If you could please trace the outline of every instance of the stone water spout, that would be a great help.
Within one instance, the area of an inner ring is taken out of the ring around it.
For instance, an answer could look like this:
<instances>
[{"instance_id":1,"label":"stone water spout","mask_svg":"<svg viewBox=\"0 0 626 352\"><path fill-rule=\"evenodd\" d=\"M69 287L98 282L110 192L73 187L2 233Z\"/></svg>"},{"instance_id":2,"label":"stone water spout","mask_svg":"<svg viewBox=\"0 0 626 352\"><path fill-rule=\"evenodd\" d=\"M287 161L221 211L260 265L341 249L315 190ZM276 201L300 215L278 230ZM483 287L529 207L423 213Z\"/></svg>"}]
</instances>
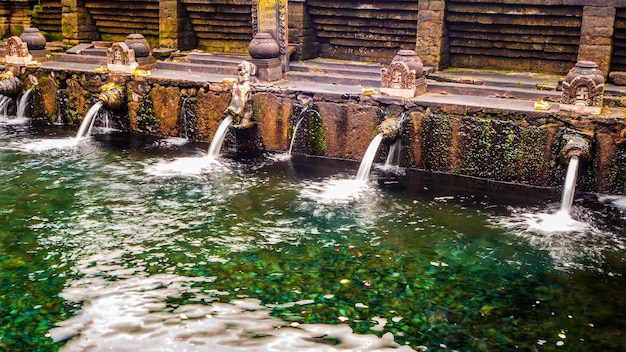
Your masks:
<instances>
[{"instance_id":1,"label":"stone water spout","mask_svg":"<svg viewBox=\"0 0 626 352\"><path fill-rule=\"evenodd\" d=\"M123 86L112 83L108 83L100 87L101 92L98 97L98 100L102 102L109 109L114 110L118 110L125 105L126 99L125 100L126 95Z\"/></svg>"},{"instance_id":2,"label":"stone water spout","mask_svg":"<svg viewBox=\"0 0 626 352\"><path fill-rule=\"evenodd\" d=\"M238 66L238 77L232 88L232 96L229 105L224 112L227 116L231 116L234 122L233 127L241 129L245 129L252 128L256 123L253 116L251 98L254 88L252 84L257 70L256 65L248 61L242 61Z\"/></svg>"},{"instance_id":3,"label":"stone water spout","mask_svg":"<svg viewBox=\"0 0 626 352\"><path fill-rule=\"evenodd\" d=\"M396 140L400 136L401 128L401 122L399 118L395 117L390 117L385 119L381 124L377 126L376 130L378 134L382 134L384 139L389 140Z\"/></svg>"},{"instance_id":4,"label":"stone water spout","mask_svg":"<svg viewBox=\"0 0 626 352\"><path fill-rule=\"evenodd\" d=\"M399 138L402 132L402 127L407 116L407 112L404 112L397 117L389 117L384 120L381 124L376 127L376 132L383 135L383 138L390 141L393 141Z\"/></svg>"},{"instance_id":5,"label":"stone water spout","mask_svg":"<svg viewBox=\"0 0 626 352\"><path fill-rule=\"evenodd\" d=\"M17 97L21 93L22 89L22 83L19 78L15 77L10 71L5 73L0 74L0 95L13 98Z\"/></svg>"},{"instance_id":6,"label":"stone water spout","mask_svg":"<svg viewBox=\"0 0 626 352\"><path fill-rule=\"evenodd\" d=\"M589 159L591 154L590 153L590 147L589 142L586 138L581 135L577 133L565 133L563 138L566 142L560 152L561 163L568 164L573 156L582 159Z\"/></svg>"}]
</instances>

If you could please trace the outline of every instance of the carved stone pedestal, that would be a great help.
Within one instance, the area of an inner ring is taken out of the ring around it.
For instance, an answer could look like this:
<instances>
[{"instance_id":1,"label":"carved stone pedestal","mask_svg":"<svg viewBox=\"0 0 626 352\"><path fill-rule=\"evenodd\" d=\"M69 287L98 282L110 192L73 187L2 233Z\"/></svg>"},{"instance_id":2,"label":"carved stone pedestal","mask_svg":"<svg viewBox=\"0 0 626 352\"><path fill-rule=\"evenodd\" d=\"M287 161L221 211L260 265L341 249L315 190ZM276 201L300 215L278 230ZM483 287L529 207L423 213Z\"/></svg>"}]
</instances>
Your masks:
<instances>
[{"instance_id":1,"label":"carved stone pedestal","mask_svg":"<svg viewBox=\"0 0 626 352\"><path fill-rule=\"evenodd\" d=\"M279 80L283 78L282 73L281 61L280 58L272 58L268 59L251 59L250 61L257 66L257 78L261 81L270 82Z\"/></svg>"}]
</instances>

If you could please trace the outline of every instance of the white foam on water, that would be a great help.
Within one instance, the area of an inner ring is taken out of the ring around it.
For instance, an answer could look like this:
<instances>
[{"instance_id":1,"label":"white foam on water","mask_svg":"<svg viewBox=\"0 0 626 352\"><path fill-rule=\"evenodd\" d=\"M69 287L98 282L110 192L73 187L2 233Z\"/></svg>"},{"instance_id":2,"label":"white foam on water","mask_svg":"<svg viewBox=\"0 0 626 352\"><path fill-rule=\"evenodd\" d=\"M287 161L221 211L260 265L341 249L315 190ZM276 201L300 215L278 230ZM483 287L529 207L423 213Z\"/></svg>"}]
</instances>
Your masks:
<instances>
[{"instance_id":1,"label":"white foam on water","mask_svg":"<svg viewBox=\"0 0 626 352\"><path fill-rule=\"evenodd\" d=\"M215 302L218 298L229 293L197 288L216 279L209 277L187 277L168 274L161 274L150 276L135 276L129 271L119 267L117 271L122 280L108 281L95 273L85 272L85 278L73 282L61 292L62 297L70 301L83 303L81 308L74 317L58 324L46 334L56 341L67 341L60 351L129 351L133 350L166 351L302 351L306 352L347 351L414 351L408 346L401 346L395 342L392 334L388 333L379 338L374 334L356 335L347 324L332 325L326 324L302 324L285 322L270 315L271 310L256 299L236 299L227 303ZM167 304L167 299L193 293L193 302L214 302L209 304L192 303L180 306ZM324 343L325 339L319 337L335 338L338 344L331 346Z\"/></svg>"},{"instance_id":2,"label":"white foam on water","mask_svg":"<svg viewBox=\"0 0 626 352\"><path fill-rule=\"evenodd\" d=\"M320 203L326 204L339 203L348 203L359 199L368 193L371 189L368 185L366 180L352 179L328 179L323 181L311 182L304 185L300 191L300 195L305 198L314 200Z\"/></svg>"},{"instance_id":3,"label":"white foam on water","mask_svg":"<svg viewBox=\"0 0 626 352\"><path fill-rule=\"evenodd\" d=\"M16 148L27 151L37 152L49 150L54 149L59 149L72 148L77 146L80 142L80 138L63 138L59 139L42 139L29 142L21 145Z\"/></svg>"},{"instance_id":4,"label":"white foam on water","mask_svg":"<svg viewBox=\"0 0 626 352\"><path fill-rule=\"evenodd\" d=\"M551 213L534 212L527 209L514 209L510 216L495 217L492 222L495 226L507 229L513 234L524 239L537 250L547 251L553 259L556 268L569 268L592 267L599 268L604 259L604 250L622 250L626 248L624 241L619 235L599 228L591 221L581 221L574 218L568 213L561 210ZM585 213L585 209L578 209L579 213ZM580 217L593 219L593 215Z\"/></svg>"},{"instance_id":5,"label":"white foam on water","mask_svg":"<svg viewBox=\"0 0 626 352\"><path fill-rule=\"evenodd\" d=\"M202 157L183 157L168 161L166 160L162 160L145 168L145 172L154 176L165 176L188 175L198 176L210 171L227 172L229 169L217 159L207 156Z\"/></svg>"}]
</instances>

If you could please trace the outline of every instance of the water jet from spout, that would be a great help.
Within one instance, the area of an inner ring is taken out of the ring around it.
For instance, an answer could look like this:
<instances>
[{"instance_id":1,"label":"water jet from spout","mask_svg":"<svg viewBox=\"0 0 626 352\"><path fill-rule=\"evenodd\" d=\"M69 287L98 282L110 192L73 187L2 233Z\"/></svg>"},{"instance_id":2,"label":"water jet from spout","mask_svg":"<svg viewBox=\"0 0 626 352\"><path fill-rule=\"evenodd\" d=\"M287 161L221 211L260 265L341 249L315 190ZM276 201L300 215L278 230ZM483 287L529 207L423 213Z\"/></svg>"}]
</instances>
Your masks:
<instances>
[{"instance_id":1,"label":"water jet from spout","mask_svg":"<svg viewBox=\"0 0 626 352\"><path fill-rule=\"evenodd\" d=\"M365 181L367 180L369 175L372 164L383 138L383 133L378 133L373 139L370 143L361 162L359 169L357 173L356 180Z\"/></svg>"},{"instance_id":2,"label":"water jet from spout","mask_svg":"<svg viewBox=\"0 0 626 352\"><path fill-rule=\"evenodd\" d=\"M83 120L75 137L75 140L79 140L83 138L88 137L95 121L95 118L103 103L102 101L98 101L91 107Z\"/></svg>"},{"instance_id":3,"label":"water jet from spout","mask_svg":"<svg viewBox=\"0 0 626 352\"><path fill-rule=\"evenodd\" d=\"M9 103L10 103L12 99L9 97L2 95L0 95L0 116L7 118L8 116L8 111Z\"/></svg>"},{"instance_id":4,"label":"water jet from spout","mask_svg":"<svg viewBox=\"0 0 626 352\"><path fill-rule=\"evenodd\" d=\"M570 214L572 206L575 193L575 188L577 180L578 167L579 163L579 159L577 155L572 155L569 161L564 187L562 195L561 206L559 212L565 214Z\"/></svg>"},{"instance_id":5,"label":"water jet from spout","mask_svg":"<svg viewBox=\"0 0 626 352\"><path fill-rule=\"evenodd\" d=\"M32 92L32 88L29 88L20 98L18 102L16 117L25 117L26 108L29 101L29 98Z\"/></svg>"},{"instance_id":6,"label":"water jet from spout","mask_svg":"<svg viewBox=\"0 0 626 352\"><path fill-rule=\"evenodd\" d=\"M207 155L209 158L214 159L218 158L229 126L230 126L234 118L229 114L220 124L211 142Z\"/></svg>"}]
</instances>

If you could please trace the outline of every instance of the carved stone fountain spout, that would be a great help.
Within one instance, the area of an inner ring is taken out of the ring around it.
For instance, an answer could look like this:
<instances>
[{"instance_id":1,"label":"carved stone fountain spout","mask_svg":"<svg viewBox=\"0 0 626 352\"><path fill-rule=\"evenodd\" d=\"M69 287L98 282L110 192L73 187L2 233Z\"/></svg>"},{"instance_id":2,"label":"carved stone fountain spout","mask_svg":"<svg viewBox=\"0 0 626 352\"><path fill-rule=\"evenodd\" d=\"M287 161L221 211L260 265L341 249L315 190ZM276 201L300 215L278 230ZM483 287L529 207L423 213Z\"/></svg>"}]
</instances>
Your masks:
<instances>
[{"instance_id":1,"label":"carved stone fountain spout","mask_svg":"<svg viewBox=\"0 0 626 352\"><path fill-rule=\"evenodd\" d=\"M0 95L14 98L18 96L22 89L22 82L10 72L0 74Z\"/></svg>"},{"instance_id":2,"label":"carved stone fountain spout","mask_svg":"<svg viewBox=\"0 0 626 352\"><path fill-rule=\"evenodd\" d=\"M98 97L98 100L103 102L106 107L113 110L117 110L124 106L125 100L125 94L123 86L112 83L108 83L100 87L101 92Z\"/></svg>"},{"instance_id":3,"label":"carved stone fountain spout","mask_svg":"<svg viewBox=\"0 0 626 352\"><path fill-rule=\"evenodd\" d=\"M563 138L566 142L561 150L560 154L561 162L567 164L572 156L576 156L582 159L588 159L590 156L590 145L588 140L580 134L575 132L568 132L563 135Z\"/></svg>"},{"instance_id":4,"label":"carved stone fountain spout","mask_svg":"<svg viewBox=\"0 0 626 352\"><path fill-rule=\"evenodd\" d=\"M252 111L251 97L254 89L252 82L257 70L256 65L248 61L242 61L238 66L238 75L237 82L233 84L231 102L224 112L226 114L232 116L235 123L232 127L237 128L244 129L253 127L255 123Z\"/></svg>"},{"instance_id":5,"label":"carved stone fountain spout","mask_svg":"<svg viewBox=\"0 0 626 352\"><path fill-rule=\"evenodd\" d=\"M382 134L384 139L393 140L397 139L400 135L401 127L401 123L399 118L395 117L389 117L384 120L380 125L378 125L376 129L377 133Z\"/></svg>"}]
</instances>

